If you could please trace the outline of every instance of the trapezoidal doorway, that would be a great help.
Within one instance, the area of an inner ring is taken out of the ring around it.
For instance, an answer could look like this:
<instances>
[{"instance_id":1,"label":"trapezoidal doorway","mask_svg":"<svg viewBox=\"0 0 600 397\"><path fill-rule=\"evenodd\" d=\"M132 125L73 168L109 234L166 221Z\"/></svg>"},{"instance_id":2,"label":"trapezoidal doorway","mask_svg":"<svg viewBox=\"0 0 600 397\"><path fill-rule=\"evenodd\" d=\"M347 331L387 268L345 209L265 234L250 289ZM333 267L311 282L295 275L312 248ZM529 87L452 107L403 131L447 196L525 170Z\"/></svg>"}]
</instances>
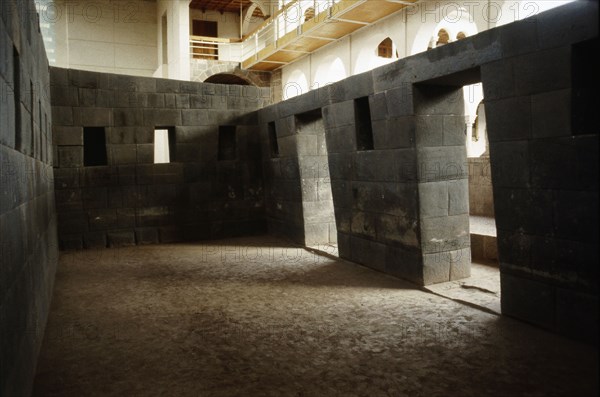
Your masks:
<instances>
[{"instance_id":1,"label":"trapezoidal doorway","mask_svg":"<svg viewBox=\"0 0 600 397\"><path fill-rule=\"evenodd\" d=\"M298 157L302 194L302 204L304 223L305 246L314 247L330 253L337 242L337 231L336 226L325 135L325 129L321 109L295 115L295 123L298 142Z\"/></svg>"},{"instance_id":2,"label":"trapezoidal doorway","mask_svg":"<svg viewBox=\"0 0 600 397\"><path fill-rule=\"evenodd\" d=\"M475 68L459 74L420 84L414 85L415 126L415 139L418 161L419 217L420 221L424 284L432 291L454 299L461 299L500 314L500 275L497 262L482 263L479 252L481 248L478 239L474 239L472 229L480 229L483 216L471 216L471 203L493 206L492 186L489 157L474 162L467 155L475 151L471 141L475 133L484 134L485 120L484 106L479 106L482 100L479 69ZM487 176L488 189L470 191L477 176L484 180ZM490 217L495 236L492 207ZM479 125L473 123L476 114ZM475 164L486 168L471 167Z\"/></svg>"}]
</instances>

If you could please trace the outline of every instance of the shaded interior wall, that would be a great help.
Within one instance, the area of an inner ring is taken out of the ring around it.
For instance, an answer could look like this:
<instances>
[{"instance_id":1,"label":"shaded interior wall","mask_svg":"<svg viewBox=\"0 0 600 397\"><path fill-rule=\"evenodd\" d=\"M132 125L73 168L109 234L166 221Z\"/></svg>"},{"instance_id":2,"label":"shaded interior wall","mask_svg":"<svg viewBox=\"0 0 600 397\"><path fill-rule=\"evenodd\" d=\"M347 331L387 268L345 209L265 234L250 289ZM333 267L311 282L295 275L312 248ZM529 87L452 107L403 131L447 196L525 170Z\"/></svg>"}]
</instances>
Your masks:
<instances>
[{"instance_id":1,"label":"shaded interior wall","mask_svg":"<svg viewBox=\"0 0 600 397\"><path fill-rule=\"evenodd\" d=\"M494 210L492 184L491 166L489 156L476 157L468 158L469 180L469 206L471 215L490 217L494 217Z\"/></svg>"},{"instance_id":2,"label":"shaded interior wall","mask_svg":"<svg viewBox=\"0 0 600 397\"><path fill-rule=\"evenodd\" d=\"M423 279L425 284L454 280L469 277L471 261L469 222L468 171L465 138L464 100L461 79L455 79L456 86L432 85L421 84L414 86L413 97L415 132L415 142L417 150L417 171L419 198L419 212L423 266Z\"/></svg>"},{"instance_id":3,"label":"shaded interior wall","mask_svg":"<svg viewBox=\"0 0 600 397\"><path fill-rule=\"evenodd\" d=\"M43 42L33 1L1 1L0 8L0 220L0 396L29 395L48 312L58 256L52 165L51 130L51 110L48 92L49 74Z\"/></svg>"},{"instance_id":4,"label":"shaded interior wall","mask_svg":"<svg viewBox=\"0 0 600 397\"><path fill-rule=\"evenodd\" d=\"M295 116L296 131L298 135L299 167L302 189L302 197L305 239L303 244L310 245L324 245L337 242L337 232L336 228L330 176L327 152L327 146L323 118L320 110L297 115Z\"/></svg>"},{"instance_id":5,"label":"shaded interior wall","mask_svg":"<svg viewBox=\"0 0 600 397\"><path fill-rule=\"evenodd\" d=\"M574 2L517 23L497 28L341 81L259 111L263 148L268 148L268 123L276 123L279 145L291 165L289 174L280 173L283 157L265 160L267 192L290 192L284 201L271 198L266 213L280 225L290 225L301 231L302 205L297 157L302 143L293 133L294 115L322 108L325 126L340 256L421 284L438 281L426 268L430 245L441 238L435 234L449 232L447 241L460 250L468 208L456 208L457 223L453 221L452 197L465 204L468 181L464 148L444 139L447 132L451 141L458 134L453 111L446 112L454 92L423 90L423 84L458 87L476 82L471 73L476 69L485 91L499 257L501 264L503 313L579 339L595 342L598 325L598 260L596 248L598 237L598 131L594 117L597 101L588 82L598 80L589 60L598 36L597 2ZM374 145L370 150L358 150L355 100L368 96ZM439 268L451 268L456 254L446 249L433 263ZM443 170L460 172L455 180L444 180ZM428 217L437 219L428 227ZM433 181L431 194L425 189Z\"/></svg>"},{"instance_id":6,"label":"shaded interior wall","mask_svg":"<svg viewBox=\"0 0 600 397\"><path fill-rule=\"evenodd\" d=\"M265 230L262 177L259 140L254 109L261 107L270 96L268 88L197 83L97 73L53 68L51 72L52 96L54 119L54 146L58 159L55 166L59 238L62 249L116 246L214 238L261 232ZM108 162L106 166L84 167L83 127L105 127ZM154 127L173 127L174 141L171 162L166 164L153 164ZM219 126L234 126L236 130L233 157L219 158Z\"/></svg>"},{"instance_id":7,"label":"shaded interior wall","mask_svg":"<svg viewBox=\"0 0 600 397\"><path fill-rule=\"evenodd\" d=\"M262 113L262 119L260 123L263 167L265 188L265 205L268 228L270 232L287 238L304 245L304 224L302 200L302 187L300 176L297 139L295 121L295 116L291 116L278 118ZM271 110L277 111L277 108L271 107Z\"/></svg>"},{"instance_id":8,"label":"shaded interior wall","mask_svg":"<svg viewBox=\"0 0 600 397\"><path fill-rule=\"evenodd\" d=\"M597 14L597 3L578 2L562 9L575 11L561 16L561 8L539 15L537 25L526 20L500 30L506 37L537 37L537 44L534 40L507 48L510 56L482 66L491 161L502 290L502 313L597 344L598 320L598 126L594 114L598 108L598 99L591 89L598 81L596 72L598 64L590 58L597 45L597 22L586 21L585 12Z\"/></svg>"}]
</instances>

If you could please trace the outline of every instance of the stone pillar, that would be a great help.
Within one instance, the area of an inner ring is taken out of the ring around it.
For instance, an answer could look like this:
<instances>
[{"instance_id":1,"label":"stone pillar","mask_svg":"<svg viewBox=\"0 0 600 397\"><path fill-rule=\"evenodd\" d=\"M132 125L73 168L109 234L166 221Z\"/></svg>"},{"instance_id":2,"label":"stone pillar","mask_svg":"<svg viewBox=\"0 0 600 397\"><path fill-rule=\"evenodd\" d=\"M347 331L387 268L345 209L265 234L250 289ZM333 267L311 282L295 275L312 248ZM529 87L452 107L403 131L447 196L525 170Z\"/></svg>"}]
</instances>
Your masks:
<instances>
[{"instance_id":1,"label":"stone pillar","mask_svg":"<svg viewBox=\"0 0 600 397\"><path fill-rule=\"evenodd\" d=\"M420 240L423 263L423 281L425 285L470 277L470 251L468 185L468 173L465 140L465 119L462 87L452 87L428 85L416 85L414 89L415 127L415 141L417 156L417 172L419 199Z\"/></svg>"}]
</instances>

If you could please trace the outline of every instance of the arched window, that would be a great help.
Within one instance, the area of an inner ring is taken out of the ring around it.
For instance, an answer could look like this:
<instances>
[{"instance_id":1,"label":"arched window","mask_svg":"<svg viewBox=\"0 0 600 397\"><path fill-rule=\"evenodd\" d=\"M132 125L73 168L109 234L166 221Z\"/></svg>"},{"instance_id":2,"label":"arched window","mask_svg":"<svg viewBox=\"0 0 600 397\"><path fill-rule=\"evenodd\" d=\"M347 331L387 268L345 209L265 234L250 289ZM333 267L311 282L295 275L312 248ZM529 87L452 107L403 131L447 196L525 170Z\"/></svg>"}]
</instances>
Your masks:
<instances>
[{"instance_id":1,"label":"arched window","mask_svg":"<svg viewBox=\"0 0 600 397\"><path fill-rule=\"evenodd\" d=\"M450 37L448 33L445 29L440 29L440 30L438 33L438 39L437 37L436 47L438 47L449 43L450 41Z\"/></svg>"},{"instance_id":2,"label":"arched window","mask_svg":"<svg viewBox=\"0 0 600 397\"><path fill-rule=\"evenodd\" d=\"M394 55L394 48L393 41L389 37L385 39L378 45L377 54L378 56L384 58L392 58Z\"/></svg>"},{"instance_id":3,"label":"arched window","mask_svg":"<svg viewBox=\"0 0 600 397\"><path fill-rule=\"evenodd\" d=\"M310 7L305 11L304 16L304 22L305 22L315 17L315 9L312 7Z\"/></svg>"},{"instance_id":4,"label":"arched window","mask_svg":"<svg viewBox=\"0 0 600 397\"><path fill-rule=\"evenodd\" d=\"M468 36L463 32L459 32L456 37L456 40L460 40L465 38Z\"/></svg>"}]
</instances>

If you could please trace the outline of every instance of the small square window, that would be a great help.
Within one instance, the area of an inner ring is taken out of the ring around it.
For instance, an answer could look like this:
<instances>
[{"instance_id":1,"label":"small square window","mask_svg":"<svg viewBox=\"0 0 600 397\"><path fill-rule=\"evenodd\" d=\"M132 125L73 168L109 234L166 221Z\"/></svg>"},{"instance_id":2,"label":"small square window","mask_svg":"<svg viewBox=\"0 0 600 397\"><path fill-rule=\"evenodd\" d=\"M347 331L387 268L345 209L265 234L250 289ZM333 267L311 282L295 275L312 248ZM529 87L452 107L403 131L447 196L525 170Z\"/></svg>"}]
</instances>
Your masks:
<instances>
[{"instance_id":1,"label":"small square window","mask_svg":"<svg viewBox=\"0 0 600 397\"><path fill-rule=\"evenodd\" d=\"M83 134L84 132L84 166L102 166L107 165L107 156L105 132L105 127L84 127Z\"/></svg>"},{"instance_id":2,"label":"small square window","mask_svg":"<svg viewBox=\"0 0 600 397\"><path fill-rule=\"evenodd\" d=\"M236 152L236 126L220 126L219 129L218 152L218 159L221 161L227 161L236 160L237 157Z\"/></svg>"},{"instance_id":3,"label":"small square window","mask_svg":"<svg viewBox=\"0 0 600 397\"><path fill-rule=\"evenodd\" d=\"M175 161L175 131L174 127L156 127L154 131L154 164L169 163Z\"/></svg>"}]
</instances>

